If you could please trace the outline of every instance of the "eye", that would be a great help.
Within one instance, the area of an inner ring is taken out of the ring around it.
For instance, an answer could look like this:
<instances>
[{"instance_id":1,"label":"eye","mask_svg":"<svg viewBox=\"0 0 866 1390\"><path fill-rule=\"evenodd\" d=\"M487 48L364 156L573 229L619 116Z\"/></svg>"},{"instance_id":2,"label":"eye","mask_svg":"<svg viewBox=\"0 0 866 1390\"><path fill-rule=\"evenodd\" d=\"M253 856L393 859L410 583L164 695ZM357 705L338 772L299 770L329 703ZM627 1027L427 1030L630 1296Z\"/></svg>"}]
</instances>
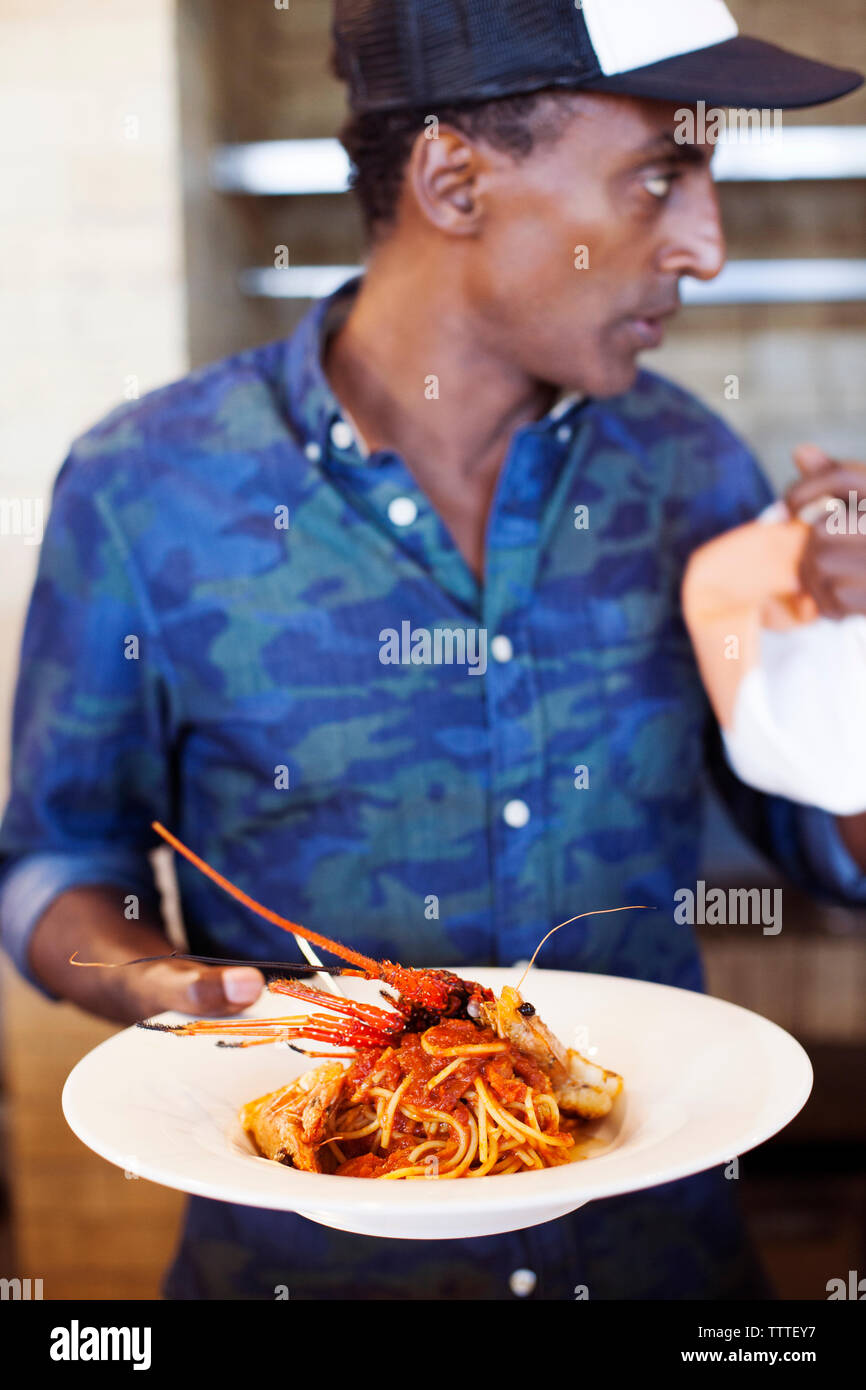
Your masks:
<instances>
[{"instance_id":1,"label":"eye","mask_svg":"<svg viewBox=\"0 0 866 1390\"><path fill-rule=\"evenodd\" d=\"M676 174L650 175L643 182L643 186L654 198L662 199L667 197L676 178Z\"/></svg>"}]
</instances>

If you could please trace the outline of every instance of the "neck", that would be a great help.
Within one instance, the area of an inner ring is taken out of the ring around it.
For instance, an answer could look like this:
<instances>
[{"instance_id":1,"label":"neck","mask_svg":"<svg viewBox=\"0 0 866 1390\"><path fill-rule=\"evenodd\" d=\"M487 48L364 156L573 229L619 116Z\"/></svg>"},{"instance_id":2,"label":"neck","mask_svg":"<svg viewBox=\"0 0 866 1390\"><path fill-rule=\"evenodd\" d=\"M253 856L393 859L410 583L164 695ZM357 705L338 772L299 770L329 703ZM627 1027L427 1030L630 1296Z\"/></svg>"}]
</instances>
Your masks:
<instances>
[{"instance_id":1,"label":"neck","mask_svg":"<svg viewBox=\"0 0 866 1390\"><path fill-rule=\"evenodd\" d=\"M556 398L553 386L532 379L496 351L491 328L475 313L462 281L462 257L449 247L450 255L413 257L387 245L374 254L352 309L330 344L324 366L336 396L357 426L369 450L390 449L401 455L422 486L435 479L435 491L447 483L489 491L501 466L512 434L522 425L540 418Z\"/></svg>"}]
</instances>

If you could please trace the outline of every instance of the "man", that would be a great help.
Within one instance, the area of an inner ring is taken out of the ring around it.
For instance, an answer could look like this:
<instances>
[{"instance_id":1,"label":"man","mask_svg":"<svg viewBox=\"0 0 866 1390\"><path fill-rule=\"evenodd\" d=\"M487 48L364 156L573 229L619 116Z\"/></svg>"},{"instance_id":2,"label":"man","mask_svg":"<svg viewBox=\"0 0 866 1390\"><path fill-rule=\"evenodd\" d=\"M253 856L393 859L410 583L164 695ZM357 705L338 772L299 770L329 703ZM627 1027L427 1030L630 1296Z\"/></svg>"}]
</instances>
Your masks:
<instances>
[{"instance_id":1,"label":"man","mask_svg":"<svg viewBox=\"0 0 866 1390\"><path fill-rule=\"evenodd\" d=\"M678 608L685 559L701 542L758 514L770 494L747 450L696 400L635 366L676 308L679 277L717 275L725 255L706 144L678 145L672 123L683 101L788 106L827 100L856 86L859 78L740 38L719 0L590 1L418 0L401 7L341 0L336 9L337 58L355 113L345 133L372 236L367 275L314 307L290 340L246 351L117 410L76 442L60 475L25 636L15 722L13 788L1 835L5 866L0 912L10 952L41 988L117 1020L175 1007L192 1014L235 1014L262 986L256 970L161 963L125 971L74 970L68 956L116 962L166 949L147 865L155 817L256 898L369 953L417 964L510 963L527 956L551 925L585 909L648 901L657 910L588 918L548 942L542 964L702 987L696 939L674 920L674 892L698 875L699 785L708 712ZM174 1298L269 1297L282 1284L293 1298L550 1298L736 1297L764 1291L741 1234L730 1186L718 1172L590 1207L547 1227L466 1242L377 1241L330 1231L299 1218L194 1199L168 1291ZM743 823L793 879L839 900L866 901L866 826L746 790L723 768L715 736L706 756ZM229 900L185 863L176 865L190 949L229 958L284 958L287 938ZM864 550L816 534L803 573L808 590L847 610L864 584ZM862 466L841 464L807 454L795 501L865 481ZM428 662L417 634L451 631L456 659Z\"/></svg>"}]
</instances>

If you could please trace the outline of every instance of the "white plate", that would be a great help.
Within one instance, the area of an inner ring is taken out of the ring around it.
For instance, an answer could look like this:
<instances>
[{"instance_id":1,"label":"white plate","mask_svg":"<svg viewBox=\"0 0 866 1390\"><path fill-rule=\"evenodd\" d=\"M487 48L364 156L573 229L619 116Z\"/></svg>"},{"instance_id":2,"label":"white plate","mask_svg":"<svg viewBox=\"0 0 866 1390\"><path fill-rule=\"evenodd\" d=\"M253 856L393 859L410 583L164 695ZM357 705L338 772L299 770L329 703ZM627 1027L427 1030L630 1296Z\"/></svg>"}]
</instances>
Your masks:
<instances>
[{"instance_id":1,"label":"white plate","mask_svg":"<svg viewBox=\"0 0 866 1390\"><path fill-rule=\"evenodd\" d=\"M390 1182L304 1173L257 1157L237 1122L238 1108L314 1065L283 1046L225 1050L203 1036L176 1038L131 1027L92 1050L71 1072L63 1092L63 1113L77 1137L107 1160L145 1179L193 1194L263 1208L294 1211L328 1227L383 1237L438 1239L475 1236L523 1228L558 1218L591 1200L651 1187L725 1163L769 1138L797 1115L811 1091L812 1069L804 1049L780 1027L741 1007L689 991L617 977L533 970L522 991L560 1038L626 1078L624 1092L610 1116L593 1131L592 1156L555 1169L471 1180ZM463 968L458 972L496 989L519 982L516 969ZM378 998L374 983L346 979L346 992L361 998ZM249 1013L266 1016L283 1012L275 998L266 994ZM181 1015L163 1014L162 1022L181 1022Z\"/></svg>"}]
</instances>

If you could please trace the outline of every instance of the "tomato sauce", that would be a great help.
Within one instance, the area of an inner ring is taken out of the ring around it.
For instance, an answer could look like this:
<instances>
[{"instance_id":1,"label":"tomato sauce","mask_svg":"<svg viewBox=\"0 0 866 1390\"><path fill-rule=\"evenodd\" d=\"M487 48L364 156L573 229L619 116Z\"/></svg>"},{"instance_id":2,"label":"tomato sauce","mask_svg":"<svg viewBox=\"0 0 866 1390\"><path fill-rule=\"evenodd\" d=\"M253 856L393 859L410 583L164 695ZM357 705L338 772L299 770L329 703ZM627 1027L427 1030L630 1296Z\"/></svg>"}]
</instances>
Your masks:
<instances>
[{"instance_id":1,"label":"tomato sauce","mask_svg":"<svg viewBox=\"0 0 866 1390\"><path fill-rule=\"evenodd\" d=\"M349 1069L349 1092L357 1102L364 1098L372 1084L394 1091L407 1076L412 1078L401 1099L410 1105L450 1113L472 1088L476 1077L483 1076L496 1095L506 1103L521 1099L528 1085L540 1091L550 1092L550 1083L545 1073L535 1063L508 1043L503 1043L492 1030L464 1020L448 1020L428 1030L425 1034L404 1033L395 1046L386 1050L362 1049ZM422 1045L422 1037L440 1053L451 1048L489 1044L501 1049L491 1054L474 1054L461 1058L429 1054ZM394 1134L423 1135L422 1126L399 1114L395 1117ZM430 1081L455 1061L459 1064L432 1088Z\"/></svg>"}]
</instances>

